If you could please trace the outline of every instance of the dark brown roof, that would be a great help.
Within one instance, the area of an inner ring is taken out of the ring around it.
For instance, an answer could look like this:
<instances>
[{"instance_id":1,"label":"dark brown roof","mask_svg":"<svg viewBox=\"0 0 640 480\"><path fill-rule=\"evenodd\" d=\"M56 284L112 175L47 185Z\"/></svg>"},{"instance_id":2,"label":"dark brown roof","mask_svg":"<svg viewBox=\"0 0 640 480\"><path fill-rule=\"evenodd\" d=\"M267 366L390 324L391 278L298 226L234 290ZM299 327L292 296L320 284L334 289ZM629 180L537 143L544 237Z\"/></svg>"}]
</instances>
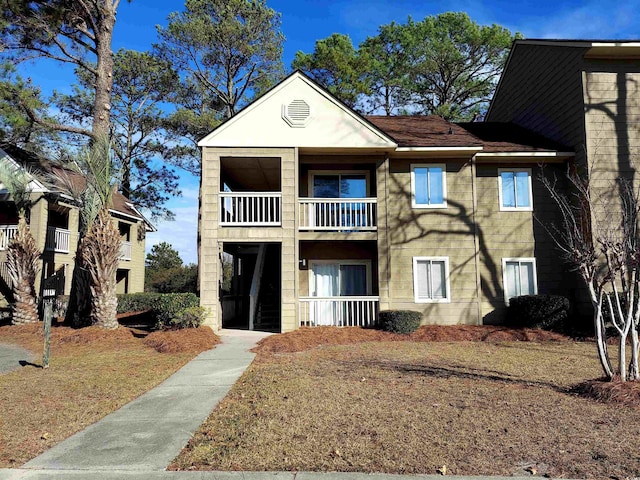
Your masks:
<instances>
[{"instance_id":1,"label":"dark brown roof","mask_svg":"<svg viewBox=\"0 0 640 480\"><path fill-rule=\"evenodd\" d=\"M527 129L512 123L502 122L471 122L467 123L458 123L457 125L476 137L482 142L484 152L521 152L550 151L569 152L573 150L568 147Z\"/></svg>"},{"instance_id":2,"label":"dark brown roof","mask_svg":"<svg viewBox=\"0 0 640 480\"><path fill-rule=\"evenodd\" d=\"M449 122L438 116L367 116L366 119L395 140L400 147L482 147L482 152L505 152L572 151L568 147L552 141L547 138L511 123L486 122L458 123Z\"/></svg>"},{"instance_id":3,"label":"dark brown roof","mask_svg":"<svg viewBox=\"0 0 640 480\"><path fill-rule=\"evenodd\" d=\"M465 147L482 146L479 140L465 130L437 116L367 116L366 119L395 140L400 147Z\"/></svg>"},{"instance_id":4,"label":"dark brown roof","mask_svg":"<svg viewBox=\"0 0 640 480\"><path fill-rule=\"evenodd\" d=\"M58 177L62 176L66 177L65 183L70 184L74 190L80 191L84 188L86 181L82 175L55 164L41 156L23 149L14 145L6 144L0 144L0 148L6 152L9 156L19 163L30 168L30 170L40 174L48 178L42 178L45 184L52 184L50 177L47 173L53 173ZM130 200L119 192L114 192L112 199L112 210L119 213L135 217L153 227L146 218L133 208L128 205L132 203Z\"/></svg>"}]
</instances>

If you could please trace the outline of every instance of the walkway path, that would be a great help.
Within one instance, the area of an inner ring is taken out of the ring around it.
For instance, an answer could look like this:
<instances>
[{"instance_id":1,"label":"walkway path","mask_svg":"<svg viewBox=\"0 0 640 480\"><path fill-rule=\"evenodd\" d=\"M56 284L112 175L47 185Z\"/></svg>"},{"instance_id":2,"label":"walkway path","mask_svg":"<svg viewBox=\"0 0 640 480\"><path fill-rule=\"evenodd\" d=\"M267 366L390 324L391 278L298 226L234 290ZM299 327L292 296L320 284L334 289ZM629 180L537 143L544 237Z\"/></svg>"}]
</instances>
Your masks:
<instances>
[{"instance_id":1,"label":"walkway path","mask_svg":"<svg viewBox=\"0 0 640 480\"><path fill-rule=\"evenodd\" d=\"M21 362L32 362L34 359L34 354L20 346L0 343L0 374L14 370L21 367Z\"/></svg>"},{"instance_id":2,"label":"walkway path","mask_svg":"<svg viewBox=\"0 0 640 480\"><path fill-rule=\"evenodd\" d=\"M50 449L24 465L24 469L64 470L99 471L163 471L178 454L198 428L252 361L255 355L248 351L266 334L258 332L236 331L223 331L221 337L224 342L213 349L202 353L161 384L120 409Z\"/></svg>"}]
</instances>

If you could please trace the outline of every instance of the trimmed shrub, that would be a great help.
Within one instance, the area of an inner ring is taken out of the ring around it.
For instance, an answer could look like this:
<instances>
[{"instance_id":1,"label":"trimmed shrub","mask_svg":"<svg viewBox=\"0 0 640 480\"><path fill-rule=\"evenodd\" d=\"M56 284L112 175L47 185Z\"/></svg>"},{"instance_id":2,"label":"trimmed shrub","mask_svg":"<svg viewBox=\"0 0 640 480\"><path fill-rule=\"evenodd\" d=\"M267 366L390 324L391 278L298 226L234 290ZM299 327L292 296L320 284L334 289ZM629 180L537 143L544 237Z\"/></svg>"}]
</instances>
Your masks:
<instances>
[{"instance_id":1,"label":"trimmed shrub","mask_svg":"<svg viewBox=\"0 0 640 480\"><path fill-rule=\"evenodd\" d=\"M174 330L188 328L195 328L199 327L207 316L207 309L199 306L192 306L181 311L176 314L166 322L161 324L159 320L156 325L158 329L167 330Z\"/></svg>"},{"instance_id":2,"label":"trimmed shrub","mask_svg":"<svg viewBox=\"0 0 640 480\"><path fill-rule=\"evenodd\" d=\"M379 318L382 329L389 332L403 334L410 334L417 330L420 325L422 319L422 315L420 312L403 310L380 311Z\"/></svg>"},{"instance_id":3,"label":"trimmed shrub","mask_svg":"<svg viewBox=\"0 0 640 480\"><path fill-rule=\"evenodd\" d=\"M509 302L507 317L510 324L518 327L533 328L537 328L556 331L562 330L569 315L570 305L569 300L565 297L557 295L528 295L511 298Z\"/></svg>"},{"instance_id":4,"label":"trimmed shrub","mask_svg":"<svg viewBox=\"0 0 640 480\"><path fill-rule=\"evenodd\" d=\"M157 304L160 294L154 293L140 292L142 293L122 294L117 295L118 300L117 313L129 313L147 311L152 311Z\"/></svg>"},{"instance_id":5,"label":"trimmed shrub","mask_svg":"<svg viewBox=\"0 0 640 480\"><path fill-rule=\"evenodd\" d=\"M199 307L199 299L194 293L179 293L163 294L143 292L145 293L126 294L118 295L118 313L127 313L147 311L151 313L156 323L156 328L164 330L184 328L198 326L206 316L206 311L192 310Z\"/></svg>"}]
</instances>

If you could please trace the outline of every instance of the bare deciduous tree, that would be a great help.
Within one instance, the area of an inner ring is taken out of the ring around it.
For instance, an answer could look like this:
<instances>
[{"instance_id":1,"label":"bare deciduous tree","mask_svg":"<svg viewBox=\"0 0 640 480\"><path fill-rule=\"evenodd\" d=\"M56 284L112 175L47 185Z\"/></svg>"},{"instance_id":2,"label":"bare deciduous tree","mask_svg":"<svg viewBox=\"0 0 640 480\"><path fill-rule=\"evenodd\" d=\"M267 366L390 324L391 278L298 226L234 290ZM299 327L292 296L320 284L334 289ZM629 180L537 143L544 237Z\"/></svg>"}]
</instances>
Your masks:
<instances>
[{"instance_id":1,"label":"bare deciduous tree","mask_svg":"<svg viewBox=\"0 0 640 480\"><path fill-rule=\"evenodd\" d=\"M598 355L605 376L611 380L618 377L623 381L640 379L638 364L639 349L638 332L640 317L640 192L630 181L620 178L608 188L593 189L585 175L570 167L567 173L569 189L561 188L557 180L541 176L541 180L560 209L562 219L560 224L545 226L561 250L564 258L577 271L587 287L593 310L593 317ZM619 348L617 362L612 362L612 355L608 349L605 326L606 321L610 322L619 336ZM631 360L628 366L626 350L629 337L631 341Z\"/></svg>"}]
</instances>

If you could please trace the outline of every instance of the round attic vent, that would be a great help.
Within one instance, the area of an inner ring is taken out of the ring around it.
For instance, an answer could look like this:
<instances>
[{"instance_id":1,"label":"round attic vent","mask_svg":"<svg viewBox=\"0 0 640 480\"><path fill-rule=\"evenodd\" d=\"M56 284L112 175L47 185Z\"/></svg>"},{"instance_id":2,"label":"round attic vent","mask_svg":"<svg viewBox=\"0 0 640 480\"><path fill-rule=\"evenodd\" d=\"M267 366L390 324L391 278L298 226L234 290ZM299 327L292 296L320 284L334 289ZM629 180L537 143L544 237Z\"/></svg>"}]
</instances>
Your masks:
<instances>
[{"instance_id":1,"label":"round attic vent","mask_svg":"<svg viewBox=\"0 0 640 480\"><path fill-rule=\"evenodd\" d=\"M282 106L282 118L292 127L303 127L307 125L311 118L311 108L303 99L296 99Z\"/></svg>"}]
</instances>

